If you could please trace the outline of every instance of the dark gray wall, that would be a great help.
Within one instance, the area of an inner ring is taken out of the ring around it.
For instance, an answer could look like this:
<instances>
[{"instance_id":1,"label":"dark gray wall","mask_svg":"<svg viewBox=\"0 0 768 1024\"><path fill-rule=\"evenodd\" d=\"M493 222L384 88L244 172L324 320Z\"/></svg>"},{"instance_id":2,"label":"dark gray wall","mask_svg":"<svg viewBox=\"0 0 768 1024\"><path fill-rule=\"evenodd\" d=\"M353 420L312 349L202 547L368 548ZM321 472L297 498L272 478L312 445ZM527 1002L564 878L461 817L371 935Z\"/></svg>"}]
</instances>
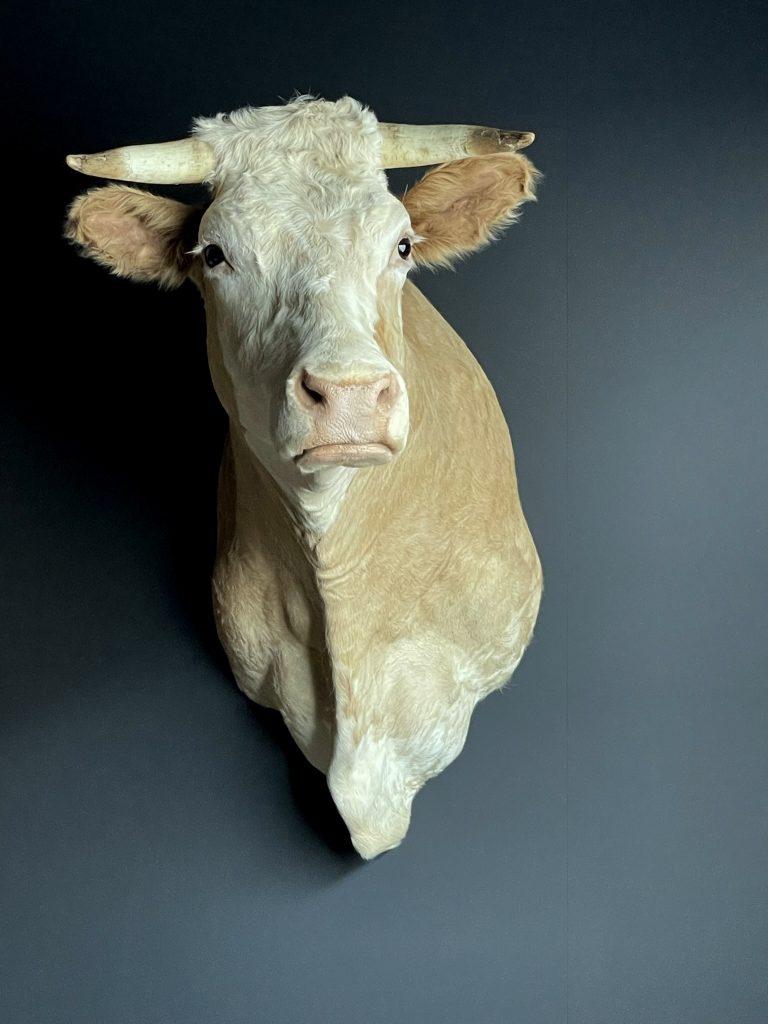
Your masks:
<instances>
[{"instance_id":1,"label":"dark gray wall","mask_svg":"<svg viewBox=\"0 0 768 1024\"><path fill-rule=\"evenodd\" d=\"M389 4L284 2L171 5L57 0L16 15L3 66L12 72L2 131L15 134L3 213L7 303L40 281L20 331L5 332L2 386L2 885L0 1016L10 1024L210 1024L421 1021L439 1024L761 1024L766 1018L766 725L768 554L766 271L768 145L765 5L756 3ZM546 591L536 638L511 686L479 707L462 758L417 798L411 833L398 851L364 867L351 852L322 785L271 719L237 694L215 642L208 607L216 463L224 423L208 385L201 310L192 288L166 296L109 278L58 241L64 206L87 183L62 167L64 153L184 135L192 116L289 96L294 89L362 98L386 121L473 121L538 132L531 155L546 174L539 201L504 240L451 273L418 280L480 358L496 386L515 439L522 496L546 571Z\"/></svg>"}]
</instances>

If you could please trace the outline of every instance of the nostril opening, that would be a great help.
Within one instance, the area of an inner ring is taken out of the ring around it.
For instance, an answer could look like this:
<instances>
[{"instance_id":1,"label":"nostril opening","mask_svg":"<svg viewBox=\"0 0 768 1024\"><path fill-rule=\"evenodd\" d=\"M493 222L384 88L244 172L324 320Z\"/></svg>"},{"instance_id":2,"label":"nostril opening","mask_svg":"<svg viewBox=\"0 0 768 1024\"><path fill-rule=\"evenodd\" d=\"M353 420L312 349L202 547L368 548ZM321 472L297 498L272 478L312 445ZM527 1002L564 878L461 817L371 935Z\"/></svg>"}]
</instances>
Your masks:
<instances>
[{"instance_id":1,"label":"nostril opening","mask_svg":"<svg viewBox=\"0 0 768 1024\"><path fill-rule=\"evenodd\" d=\"M326 399L322 391L312 385L315 381L311 374L305 371L297 380L295 386L296 395L300 403L304 406L309 409L325 404Z\"/></svg>"},{"instance_id":2,"label":"nostril opening","mask_svg":"<svg viewBox=\"0 0 768 1024\"><path fill-rule=\"evenodd\" d=\"M377 397L377 407L380 411L389 412L396 403L399 391L396 377L391 373L381 381L381 389Z\"/></svg>"},{"instance_id":3,"label":"nostril opening","mask_svg":"<svg viewBox=\"0 0 768 1024\"><path fill-rule=\"evenodd\" d=\"M308 397L311 402L315 404L321 404L324 400L322 395L317 391L308 386L305 381L301 381L301 387L304 395Z\"/></svg>"}]
</instances>

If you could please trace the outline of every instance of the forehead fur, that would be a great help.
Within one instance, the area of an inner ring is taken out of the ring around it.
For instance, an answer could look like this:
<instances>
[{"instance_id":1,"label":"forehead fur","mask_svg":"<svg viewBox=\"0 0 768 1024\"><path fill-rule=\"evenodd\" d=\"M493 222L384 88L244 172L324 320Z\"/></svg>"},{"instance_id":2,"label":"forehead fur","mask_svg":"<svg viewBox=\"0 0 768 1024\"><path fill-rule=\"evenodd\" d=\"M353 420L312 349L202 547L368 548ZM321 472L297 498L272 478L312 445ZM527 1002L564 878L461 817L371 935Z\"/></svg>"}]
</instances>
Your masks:
<instances>
[{"instance_id":1,"label":"forehead fur","mask_svg":"<svg viewBox=\"0 0 768 1024\"><path fill-rule=\"evenodd\" d=\"M381 136L375 115L349 96L335 102L302 98L280 107L244 108L227 115L196 121L196 133L214 148L217 167L210 181L214 199L203 220L201 243L210 240L231 248L233 259L250 260L255 254L261 272L285 289L288 282L303 281L315 293L318 285L353 268L359 293L365 290L364 279L380 270L394 243L390 237L408 214L389 190L385 173L381 167Z\"/></svg>"},{"instance_id":2,"label":"forehead fur","mask_svg":"<svg viewBox=\"0 0 768 1024\"><path fill-rule=\"evenodd\" d=\"M253 176L263 185L275 184L294 173L325 172L340 175L375 179L379 183L387 181L381 168L381 138L375 114L348 96L334 102L301 97L283 106L247 107L211 118L197 118L194 130L199 137L212 146L216 156L216 168L210 182L216 192L234 181Z\"/></svg>"}]
</instances>

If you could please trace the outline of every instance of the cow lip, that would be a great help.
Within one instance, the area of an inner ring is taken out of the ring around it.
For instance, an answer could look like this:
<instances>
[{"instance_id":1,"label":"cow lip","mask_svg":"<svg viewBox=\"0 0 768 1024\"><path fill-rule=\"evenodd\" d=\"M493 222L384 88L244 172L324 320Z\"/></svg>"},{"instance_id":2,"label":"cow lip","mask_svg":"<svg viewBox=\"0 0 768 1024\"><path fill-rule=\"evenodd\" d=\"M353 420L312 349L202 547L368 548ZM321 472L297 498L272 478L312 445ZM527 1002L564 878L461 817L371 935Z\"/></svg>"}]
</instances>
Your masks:
<instances>
[{"instance_id":1,"label":"cow lip","mask_svg":"<svg viewBox=\"0 0 768 1024\"><path fill-rule=\"evenodd\" d=\"M328 443L314 446L305 450L294 459L297 465L304 468L340 465L350 467L380 465L392 460L394 453L390 446L381 442L358 443L352 442Z\"/></svg>"}]
</instances>

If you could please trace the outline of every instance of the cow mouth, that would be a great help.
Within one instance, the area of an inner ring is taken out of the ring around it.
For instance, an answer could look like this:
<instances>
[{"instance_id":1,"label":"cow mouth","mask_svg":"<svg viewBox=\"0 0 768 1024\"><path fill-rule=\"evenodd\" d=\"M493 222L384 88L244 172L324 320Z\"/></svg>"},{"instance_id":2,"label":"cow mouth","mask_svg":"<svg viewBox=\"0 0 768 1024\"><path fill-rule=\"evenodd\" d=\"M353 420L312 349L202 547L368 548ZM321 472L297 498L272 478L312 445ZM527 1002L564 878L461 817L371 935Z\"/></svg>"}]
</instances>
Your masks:
<instances>
[{"instance_id":1,"label":"cow mouth","mask_svg":"<svg viewBox=\"0 0 768 1024\"><path fill-rule=\"evenodd\" d=\"M323 444L304 450L295 460L298 466L304 469L319 468L327 466L337 466L356 467L380 465L391 461L394 453L390 447L383 443L334 443L332 444Z\"/></svg>"}]
</instances>

